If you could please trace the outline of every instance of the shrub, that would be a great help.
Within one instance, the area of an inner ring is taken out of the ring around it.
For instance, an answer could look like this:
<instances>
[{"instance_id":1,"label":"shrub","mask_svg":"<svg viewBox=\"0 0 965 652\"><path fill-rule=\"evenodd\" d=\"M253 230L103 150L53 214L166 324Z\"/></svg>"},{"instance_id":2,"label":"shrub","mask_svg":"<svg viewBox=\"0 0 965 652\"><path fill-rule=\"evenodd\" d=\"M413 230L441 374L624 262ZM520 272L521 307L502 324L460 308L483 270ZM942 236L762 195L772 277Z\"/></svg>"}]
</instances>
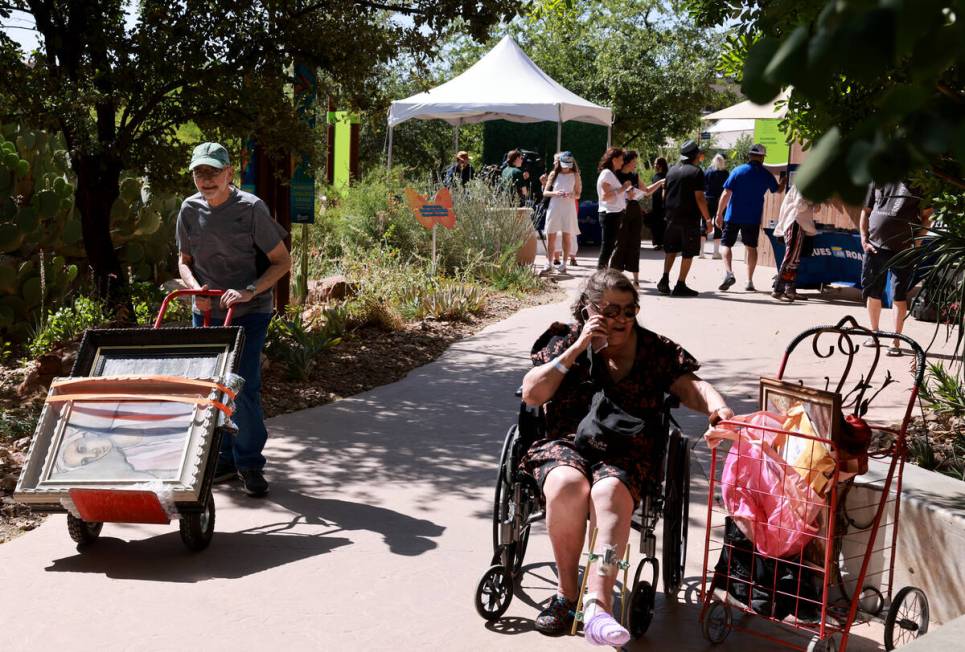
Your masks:
<instances>
[{"instance_id":1,"label":"shrub","mask_svg":"<svg viewBox=\"0 0 965 652\"><path fill-rule=\"evenodd\" d=\"M930 363L926 379L921 391L922 399L928 403L931 410L940 415L955 417L965 417L965 387L960 379L955 375L951 373L940 363Z\"/></svg>"},{"instance_id":2,"label":"shrub","mask_svg":"<svg viewBox=\"0 0 965 652\"><path fill-rule=\"evenodd\" d=\"M489 263L483 271L482 276L485 281L499 291L526 292L534 291L543 287L544 281L532 270L531 266L519 264L516 260L516 251L508 250L495 262Z\"/></svg>"},{"instance_id":3,"label":"shrub","mask_svg":"<svg viewBox=\"0 0 965 652\"><path fill-rule=\"evenodd\" d=\"M407 312L417 319L424 319L429 318L444 321L467 321L472 315L480 313L485 304L485 293L477 286L473 284L455 281L444 281L437 287L425 292L409 291L402 299L402 304L407 307Z\"/></svg>"},{"instance_id":4,"label":"shrub","mask_svg":"<svg viewBox=\"0 0 965 652\"><path fill-rule=\"evenodd\" d=\"M37 329L27 347L28 353L35 358L49 352L58 346L75 339L87 329L99 326L110 320L109 312L102 301L84 296L78 296L71 305L62 307L55 312L49 312L45 321Z\"/></svg>"},{"instance_id":5,"label":"shrub","mask_svg":"<svg viewBox=\"0 0 965 652\"><path fill-rule=\"evenodd\" d=\"M327 328L315 328L304 320L299 309L292 307L285 316L275 315L269 324L266 340L265 351L268 357L284 365L289 379L294 380L307 380L314 368L316 356L324 350L336 345L341 341L340 336L336 336Z\"/></svg>"}]
</instances>

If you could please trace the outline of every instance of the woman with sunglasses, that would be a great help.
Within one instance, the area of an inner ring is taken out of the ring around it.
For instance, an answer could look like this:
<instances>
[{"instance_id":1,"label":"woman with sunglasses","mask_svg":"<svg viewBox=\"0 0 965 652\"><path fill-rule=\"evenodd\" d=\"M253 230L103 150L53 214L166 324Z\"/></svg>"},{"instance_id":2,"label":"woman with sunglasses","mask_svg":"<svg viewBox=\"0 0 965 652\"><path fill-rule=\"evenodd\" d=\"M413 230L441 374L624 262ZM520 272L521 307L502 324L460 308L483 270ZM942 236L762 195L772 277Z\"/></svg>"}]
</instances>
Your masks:
<instances>
[{"instance_id":1,"label":"woman with sunglasses","mask_svg":"<svg viewBox=\"0 0 965 652\"><path fill-rule=\"evenodd\" d=\"M590 527L598 529L596 552L621 560L628 540L632 513L641 499L646 479L659 471L658 447L666 433L661 417L666 393L673 393L685 406L708 415L712 423L734 416L714 387L694 374L700 365L686 350L670 340L638 325L639 300L637 289L617 270L599 270L588 279L573 307L574 324L554 323L534 344L531 355L535 366L523 379L523 401L530 406L546 405L546 437L532 444L521 464L539 483L546 506L546 520L558 572L557 594L536 619L536 629L545 634L562 634L572 625L579 586L577 574L587 529L586 515L590 514ZM594 572L588 577L588 593L584 601L584 636L592 645L625 645L630 635L611 615L616 568L603 564L604 575ZM604 388L608 399L644 423L642 429L621 446L598 449L577 443L577 433L590 416L594 395Z\"/></svg>"}]
</instances>

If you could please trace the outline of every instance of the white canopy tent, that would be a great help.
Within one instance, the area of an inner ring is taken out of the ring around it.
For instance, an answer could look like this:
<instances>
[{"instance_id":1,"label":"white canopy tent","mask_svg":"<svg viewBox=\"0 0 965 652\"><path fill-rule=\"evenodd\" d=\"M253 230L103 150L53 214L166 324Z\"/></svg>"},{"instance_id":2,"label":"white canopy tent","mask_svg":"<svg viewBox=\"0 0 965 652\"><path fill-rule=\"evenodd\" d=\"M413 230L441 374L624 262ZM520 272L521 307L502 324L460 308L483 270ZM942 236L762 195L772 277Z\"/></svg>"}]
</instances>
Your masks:
<instances>
[{"instance_id":1,"label":"white canopy tent","mask_svg":"<svg viewBox=\"0 0 965 652\"><path fill-rule=\"evenodd\" d=\"M561 149L562 123L570 120L607 126L609 144L612 119L611 109L593 104L564 88L545 73L522 51L512 38L506 36L488 53L462 74L435 88L402 100L391 102L388 121L388 166L391 167L393 128L408 119L441 119L454 126L454 146L458 150L458 129L460 125L499 119L515 122L528 122L551 121L557 123L557 150Z\"/></svg>"}]
</instances>

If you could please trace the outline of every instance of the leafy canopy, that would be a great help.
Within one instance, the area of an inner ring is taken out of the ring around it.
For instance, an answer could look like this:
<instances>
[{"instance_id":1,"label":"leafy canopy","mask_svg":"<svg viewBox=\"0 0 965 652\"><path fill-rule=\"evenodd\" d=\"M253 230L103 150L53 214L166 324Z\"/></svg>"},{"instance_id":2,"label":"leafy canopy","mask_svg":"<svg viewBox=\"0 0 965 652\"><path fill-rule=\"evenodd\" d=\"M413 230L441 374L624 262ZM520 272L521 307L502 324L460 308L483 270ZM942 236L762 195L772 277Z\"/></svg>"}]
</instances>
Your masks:
<instances>
[{"instance_id":1,"label":"leafy canopy","mask_svg":"<svg viewBox=\"0 0 965 652\"><path fill-rule=\"evenodd\" d=\"M737 30L721 63L742 77L742 91L754 102L765 103L775 98L783 87L793 87L786 124L790 135L814 146L797 179L803 193L814 200L824 200L836 193L853 202L860 202L869 182L905 179L927 170L928 176L918 179L936 193L941 183L965 189L961 164L965 159L965 92L961 70L965 59L965 2L961 0L828 0L686 0L686 6L701 25L731 24Z\"/></svg>"}]
</instances>

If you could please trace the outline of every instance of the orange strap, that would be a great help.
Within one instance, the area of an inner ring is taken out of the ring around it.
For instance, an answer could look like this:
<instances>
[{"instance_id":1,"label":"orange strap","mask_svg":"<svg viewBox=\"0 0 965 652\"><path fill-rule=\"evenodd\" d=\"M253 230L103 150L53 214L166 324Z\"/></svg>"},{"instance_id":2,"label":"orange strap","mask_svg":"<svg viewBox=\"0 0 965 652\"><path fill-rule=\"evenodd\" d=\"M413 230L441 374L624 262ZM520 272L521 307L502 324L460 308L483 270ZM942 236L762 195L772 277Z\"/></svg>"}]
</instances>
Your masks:
<instances>
[{"instance_id":1,"label":"orange strap","mask_svg":"<svg viewBox=\"0 0 965 652\"><path fill-rule=\"evenodd\" d=\"M158 394L97 393L90 394L68 394L51 396L47 397L47 403L55 403L75 401L79 402L140 401L160 401L190 403L202 406L211 406L223 412L226 416L231 417L233 410L221 402L201 397Z\"/></svg>"},{"instance_id":2,"label":"orange strap","mask_svg":"<svg viewBox=\"0 0 965 652\"><path fill-rule=\"evenodd\" d=\"M57 379L51 383L51 387L62 387L82 383L112 380L123 381L146 380L160 381L175 384L218 389L234 400L237 393L227 386L211 381L164 375L149 375L147 376L121 376L65 378Z\"/></svg>"}]
</instances>

